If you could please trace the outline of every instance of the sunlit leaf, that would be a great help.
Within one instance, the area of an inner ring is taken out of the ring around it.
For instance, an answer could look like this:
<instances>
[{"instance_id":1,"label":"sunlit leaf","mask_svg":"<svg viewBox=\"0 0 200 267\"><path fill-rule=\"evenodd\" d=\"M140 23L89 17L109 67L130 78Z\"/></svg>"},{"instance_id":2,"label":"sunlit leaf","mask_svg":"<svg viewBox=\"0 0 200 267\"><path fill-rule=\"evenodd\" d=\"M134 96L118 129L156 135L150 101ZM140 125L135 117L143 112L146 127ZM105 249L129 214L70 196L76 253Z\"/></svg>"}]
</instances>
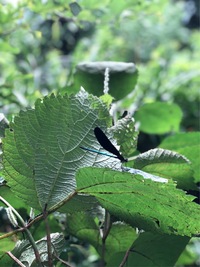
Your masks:
<instances>
[{"instance_id":1,"label":"sunlit leaf","mask_svg":"<svg viewBox=\"0 0 200 267\"><path fill-rule=\"evenodd\" d=\"M149 180L137 175L132 175L129 173L122 172L105 169L87 167L79 170L76 177L77 180L78 192L95 196L104 208L121 220L146 231L152 231L160 233L183 235L189 236L197 234L200 232L200 207L196 203L190 202L195 198L192 196L186 195L184 191L177 189L174 184L170 182L166 183L160 183Z\"/></svg>"},{"instance_id":2,"label":"sunlit leaf","mask_svg":"<svg viewBox=\"0 0 200 267\"><path fill-rule=\"evenodd\" d=\"M56 96L52 95L36 102L35 108L20 112L19 116L16 116L11 129L7 130L6 135L3 141L4 147L4 175L12 191L20 198L31 206L39 210L48 204L48 208L62 201L75 190L76 186L75 178L75 172L82 166L113 166L113 164L120 164L119 160L111 159L107 157L93 153L83 151L79 146L95 148L99 150L100 146L94 135L93 131L96 126L100 126L105 129L111 122L107 109L101 101L97 98L89 95L82 90L77 96Z\"/></svg>"},{"instance_id":3,"label":"sunlit leaf","mask_svg":"<svg viewBox=\"0 0 200 267\"><path fill-rule=\"evenodd\" d=\"M190 161L187 158L180 154L176 152L159 148L160 149L153 149L141 154L135 159L134 163L134 167L142 170L162 177L171 178L177 182L179 188L188 189L196 189L196 187L193 178L193 171L191 167Z\"/></svg>"}]
</instances>

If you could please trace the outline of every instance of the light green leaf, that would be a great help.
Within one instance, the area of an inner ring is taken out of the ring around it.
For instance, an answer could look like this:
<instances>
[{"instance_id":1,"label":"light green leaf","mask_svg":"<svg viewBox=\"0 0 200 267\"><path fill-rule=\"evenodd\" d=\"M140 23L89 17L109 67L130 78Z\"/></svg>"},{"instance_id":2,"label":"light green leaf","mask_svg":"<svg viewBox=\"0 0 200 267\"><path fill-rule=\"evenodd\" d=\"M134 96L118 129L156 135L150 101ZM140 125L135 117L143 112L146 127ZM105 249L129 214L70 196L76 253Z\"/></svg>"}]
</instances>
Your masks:
<instances>
[{"instance_id":1,"label":"light green leaf","mask_svg":"<svg viewBox=\"0 0 200 267\"><path fill-rule=\"evenodd\" d=\"M79 170L76 177L77 179L77 191L83 194L89 194L95 196L103 207L118 218L130 224L146 231L151 231L169 234L173 234L190 236L200 233L200 207L196 203L190 202L195 198L189 195L186 195L184 191L177 189L173 183L159 183L146 179L138 175L132 175L128 173L99 168L84 168Z\"/></svg>"},{"instance_id":2,"label":"light green leaf","mask_svg":"<svg viewBox=\"0 0 200 267\"><path fill-rule=\"evenodd\" d=\"M200 133L198 132L193 132L189 133L179 133L172 136L166 138L159 146L165 149L170 149L176 151L181 154L188 158L191 162L191 166L194 172L195 183L196 182L200 182L200 164L199 166L200 158Z\"/></svg>"},{"instance_id":3,"label":"light green leaf","mask_svg":"<svg viewBox=\"0 0 200 267\"><path fill-rule=\"evenodd\" d=\"M111 119L105 105L97 98L89 95L82 90L76 95L60 97L52 95L36 102L35 108L20 112L19 116L16 117L11 129L6 131L6 136L3 141L4 147L4 176L12 190L15 194L32 207L42 210L47 203L49 208L52 207L67 198L76 188L75 175L76 170L83 166L107 166L120 165L119 160L112 159L98 154L82 150L80 146L93 148L99 150L100 146L94 135L93 130L97 125L105 129L111 124Z\"/></svg>"},{"instance_id":4,"label":"light green leaf","mask_svg":"<svg viewBox=\"0 0 200 267\"><path fill-rule=\"evenodd\" d=\"M178 105L162 102L156 102L152 103L148 103L141 107L135 115L135 120L140 123L140 130L147 133L152 134L163 134L169 132L176 132L179 130L179 126L182 118L182 112Z\"/></svg>"},{"instance_id":5,"label":"light green leaf","mask_svg":"<svg viewBox=\"0 0 200 267\"><path fill-rule=\"evenodd\" d=\"M8 251L12 250L14 248L15 244L14 240L11 239L13 238L5 238L2 240L1 238L0 255L0 260L2 256L2 255L6 253ZM10 266L8 265L1 265L1 260L0 262L0 266ZM5 233L0 232L0 235L4 235Z\"/></svg>"},{"instance_id":6,"label":"light green leaf","mask_svg":"<svg viewBox=\"0 0 200 267\"><path fill-rule=\"evenodd\" d=\"M104 94L101 96L100 97L101 100L105 103L109 110L114 99L112 96L106 93Z\"/></svg>"},{"instance_id":7,"label":"light green leaf","mask_svg":"<svg viewBox=\"0 0 200 267\"><path fill-rule=\"evenodd\" d=\"M134 163L134 167L153 174L156 175L167 178L171 178L176 181L177 181L178 187L184 189L196 189L196 187L193 180L193 172L191 166L190 161L182 155L179 154L179 153L168 150L160 149L161 148L157 149L153 149L141 154L135 159Z\"/></svg>"}]
</instances>

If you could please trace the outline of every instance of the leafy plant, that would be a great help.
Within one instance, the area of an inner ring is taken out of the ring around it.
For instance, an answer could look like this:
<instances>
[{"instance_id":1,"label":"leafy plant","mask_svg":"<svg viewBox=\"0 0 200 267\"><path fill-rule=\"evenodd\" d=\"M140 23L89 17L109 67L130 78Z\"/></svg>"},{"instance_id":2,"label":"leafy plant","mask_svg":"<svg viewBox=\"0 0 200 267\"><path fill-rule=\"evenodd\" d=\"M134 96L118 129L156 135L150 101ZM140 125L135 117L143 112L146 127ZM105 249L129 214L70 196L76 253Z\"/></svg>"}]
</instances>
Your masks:
<instances>
[{"instance_id":1,"label":"leafy plant","mask_svg":"<svg viewBox=\"0 0 200 267\"><path fill-rule=\"evenodd\" d=\"M0 135L2 139L0 154L0 198L1 202L0 213L1 226L0 249L0 266L93 266L181 266L188 264L198 265L199 223L199 156L200 145L199 124L199 35L197 31L184 28L182 22L184 10L183 2L155 1L113 1L109 0L45 1L31 1L23 0L16 3L4 0L0 5L0 41L1 45L0 58L1 69L0 80ZM116 158L108 157L95 137L94 130L98 125L128 162L121 162Z\"/></svg>"},{"instance_id":2,"label":"leafy plant","mask_svg":"<svg viewBox=\"0 0 200 267\"><path fill-rule=\"evenodd\" d=\"M3 162L4 166L2 174L8 183L1 188L1 199L8 208L7 214L13 225L18 228L12 233L25 232L29 241L25 246L22 242L12 252L12 257L17 257L23 263L27 262L30 267L36 261L38 265L46 264L47 256L41 256L48 251L48 264L57 259L63 250L65 242L61 233L50 234L49 230L48 215L56 211L61 211L67 214L67 232L81 240L86 241L95 247L103 264L107 263L111 264L115 253L118 264L130 266L137 261L133 255L129 258L126 253L139 255L150 263L159 264L158 259L152 255L146 255L145 250L135 250L135 245L144 235L136 232L135 227L158 237L167 236L166 241L170 242L170 235L186 246L191 236L199 235L199 206L192 201L194 197L187 195L181 189L177 189L172 179L176 180L180 188L196 188L192 180L192 167L189 160L177 153L159 149L151 151L147 154L136 156L133 169L133 162L129 160L129 167L122 167L118 159L109 158L104 155L82 150L80 147L87 147L99 150L100 146L94 135L93 130L96 126L100 127L105 131L109 127L108 137L112 140L114 132L119 144L125 132L135 138L134 126L129 116L121 119L124 123L119 132L119 126L112 126L112 119L104 102L95 96L89 95L82 89L78 94L69 96L59 96L52 95L36 102L35 108L21 111L7 130L3 143ZM6 200L11 195L22 200L26 209L34 208L39 215L26 222L14 208L15 204L9 204ZM40 220L44 220L48 237L40 239L35 242L29 228ZM181 246L173 260L174 265L185 246ZM1 259L2 263L9 262L3 253ZM32 247L36 258L29 257ZM129 156L128 150L123 149L124 156ZM46 242L48 249L44 249L44 245L38 245ZM58 250L54 242L60 246ZM157 240L156 245L161 245ZM170 264L167 260L164 264Z\"/></svg>"}]
</instances>

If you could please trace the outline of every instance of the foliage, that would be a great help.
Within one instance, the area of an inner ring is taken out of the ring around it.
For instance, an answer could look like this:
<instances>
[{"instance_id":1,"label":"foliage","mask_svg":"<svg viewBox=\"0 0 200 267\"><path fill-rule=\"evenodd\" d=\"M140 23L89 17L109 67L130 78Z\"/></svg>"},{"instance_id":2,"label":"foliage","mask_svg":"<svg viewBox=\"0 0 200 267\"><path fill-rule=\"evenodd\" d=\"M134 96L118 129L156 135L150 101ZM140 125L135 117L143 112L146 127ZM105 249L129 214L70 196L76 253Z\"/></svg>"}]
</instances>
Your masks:
<instances>
[{"instance_id":1,"label":"foliage","mask_svg":"<svg viewBox=\"0 0 200 267\"><path fill-rule=\"evenodd\" d=\"M135 159L134 164L137 168L145 170L144 167L154 166L153 171L150 167L147 171L153 174L145 176L141 173L129 173L120 171L120 162L115 159L83 150L79 147L91 147L99 151L100 147L93 134L94 126L100 126L103 130L111 126L112 122L105 104L98 98L88 94L82 89L77 95L65 96L56 96L52 95L36 102L34 109L29 109L20 113L6 131L6 135L3 141L3 158L4 168L2 173L10 189L6 194L2 190L2 194L6 200L11 193L25 202L24 207L32 207L43 213L32 220L30 224L45 216L46 209L49 214L62 207L62 212L73 213L73 217L68 216L68 233L74 235L81 240L86 241L93 245L104 261L109 262L111 253L125 252L134 246L134 240L140 237L133 231L135 227L157 235L170 234L189 237L199 234L199 206L191 201L195 198L185 195L184 191L177 188L170 178L177 180L180 188L194 189L192 169L188 160L179 154L165 150L149 151L147 155L140 155ZM104 224L109 224L108 228L104 228L102 240L99 235L99 227L92 218L95 211L97 220L104 218ZM18 226L15 216L21 221L22 225L26 225L16 212L10 207L9 218L12 223ZM110 213L111 219L107 221L106 217L98 216L99 205ZM24 250L31 251L27 246L20 249L21 253L13 251L14 255L19 255L19 259L24 262ZM155 182L152 177L156 178L155 174L169 179L162 180ZM117 138L120 143L120 135L123 139L123 131L130 131L125 127ZM120 240L120 246L111 239L112 236ZM128 231L129 240L123 235L124 231ZM78 225L70 222L72 218L78 221ZM91 232L83 231L84 227L91 228ZM29 257L28 262L32 264L33 259ZM189 143L193 143L195 139L191 139ZM92 202L89 197L95 197ZM42 253L39 244L38 251ZM78 202L78 209L74 201ZM119 263L124 259L120 257ZM44 241L38 240L37 244ZM114 126L109 129L110 133ZM129 133L133 133L133 128ZM119 220L124 222L119 224ZM56 238L55 242L60 242ZM56 249L53 253L58 253ZM150 259L155 262L155 258Z\"/></svg>"},{"instance_id":2,"label":"foliage","mask_svg":"<svg viewBox=\"0 0 200 267\"><path fill-rule=\"evenodd\" d=\"M181 24L183 5L182 1L172 3L168 1L124 1L98 0L56 1L32 1L22 0L15 3L4 0L0 5L0 41L1 45L0 58L1 69L0 84L0 105L2 109L0 116L0 134L3 144L0 163L1 171L0 197L1 203L0 218L7 217L1 227L0 266L15 266L17 259L26 266L127 266L182 266L186 264L198 264L198 253L194 246L199 243L200 223L198 197L200 140L198 115L199 107L199 35L195 30L190 31ZM94 129L98 125L129 162L123 163L116 158L106 156L105 149L101 147L94 135ZM154 141L150 145L146 138L142 143L144 150L140 149L142 136ZM86 150L79 147L92 149L98 153Z\"/></svg>"}]
</instances>

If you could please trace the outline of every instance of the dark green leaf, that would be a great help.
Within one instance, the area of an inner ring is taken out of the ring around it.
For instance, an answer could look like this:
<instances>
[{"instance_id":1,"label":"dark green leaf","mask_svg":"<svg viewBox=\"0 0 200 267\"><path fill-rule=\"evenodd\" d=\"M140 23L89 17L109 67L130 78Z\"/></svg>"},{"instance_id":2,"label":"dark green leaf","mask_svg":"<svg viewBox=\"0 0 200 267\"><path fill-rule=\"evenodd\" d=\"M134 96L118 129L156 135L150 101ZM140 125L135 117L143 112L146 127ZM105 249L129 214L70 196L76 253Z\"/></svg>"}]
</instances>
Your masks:
<instances>
[{"instance_id":1,"label":"dark green leaf","mask_svg":"<svg viewBox=\"0 0 200 267\"><path fill-rule=\"evenodd\" d=\"M75 87L79 89L82 85L88 92L93 94L99 96L103 95L104 83L104 73L106 68L109 68L109 94L113 96L117 100L121 99L127 95L132 91L136 84L138 75L136 67L133 63L117 62L107 61L109 62L87 62L78 64L76 73L74 78L75 82Z\"/></svg>"},{"instance_id":2,"label":"dark green leaf","mask_svg":"<svg viewBox=\"0 0 200 267\"><path fill-rule=\"evenodd\" d=\"M68 225L67 225L69 233L75 236L80 239L88 242L94 246L98 252L101 257L102 254L103 245L102 238L100 232L99 226L97 226L93 218L89 217L88 214L80 213L75 213L68 217ZM123 223L113 223L108 236L105 243L105 248L104 253L107 260L111 257L112 254L119 252L124 252L129 249L133 242L137 237L135 230L131 227Z\"/></svg>"},{"instance_id":3,"label":"dark green leaf","mask_svg":"<svg viewBox=\"0 0 200 267\"><path fill-rule=\"evenodd\" d=\"M136 266L154 267L163 266L174 266L180 255L189 241L189 238L180 236L162 234L162 235L151 233L146 232L140 234L137 240L134 242L132 247L128 254L128 258L125 266L129 267ZM108 266L119 266L119 265L124 257L124 253L119 253L113 255L108 263Z\"/></svg>"}]
</instances>

